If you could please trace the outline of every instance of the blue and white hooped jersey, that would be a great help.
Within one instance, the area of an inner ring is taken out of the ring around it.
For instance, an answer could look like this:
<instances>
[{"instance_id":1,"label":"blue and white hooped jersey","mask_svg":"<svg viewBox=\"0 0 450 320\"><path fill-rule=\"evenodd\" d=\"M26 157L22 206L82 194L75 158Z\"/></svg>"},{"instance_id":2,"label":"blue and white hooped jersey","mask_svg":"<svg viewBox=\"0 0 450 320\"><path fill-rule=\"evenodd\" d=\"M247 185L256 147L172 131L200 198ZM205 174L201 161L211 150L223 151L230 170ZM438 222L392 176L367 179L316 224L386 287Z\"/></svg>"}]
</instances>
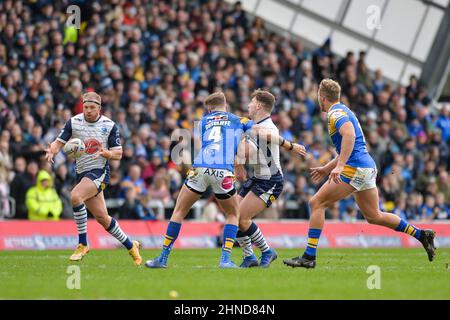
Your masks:
<instances>
[{"instance_id":1,"label":"blue and white hooped jersey","mask_svg":"<svg viewBox=\"0 0 450 320\"><path fill-rule=\"evenodd\" d=\"M362 129L358 120L354 113L347 107L343 104L339 103L332 106L329 110L327 115L328 121L328 129L330 136L338 154L340 154L341 150L342 137L339 130L343 124L349 121L352 123L355 131L355 141L353 150L346 165L356 168L376 168L376 164L368 152L367 149L366 143Z\"/></svg>"},{"instance_id":2,"label":"blue and white hooped jersey","mask_svg":"<svg viewBox=\"0 0 450 320\"><path fill-rule=\"evenodd\" d=\"M216 111L210 113L202 118L197 129L197 133L201 138L201 149L195 157L193 167L200 167L218 169L225 169L234 172L234 167L235 157L237 153L237 149L243 133L251 129L253 122L246 118L241 118L233 114L223 111Z\"/></svg>"},{"instance_id":3,"label":"blue and white hooped jersey","mask_svg":"<svg viewBox=\"0 0 450 320\"><path fill-rule=\"evenodd\" d=\"M282 170L280 162L280 153L279 144L268 141L264 141L257 136L249 135L248 140L254 147L257 151L257 159L256 164L253 164L254 176L259 179L268 180L274 176L282 174ZM279 135L279 130L273 122L270 116L256 123L260 126L272 132L277 135Z\"/></svg>"},{"instance_id":4,"label":"blue and white hooped jersey","mask_svg":"<svg viewBox=\"0 0 450 320\"><path fill-rule=\"evenodd\" d=\"M58 141L65 143L72 138L80 138L84 143L86 148L84 153L76 160L76 171L78 174L97 169L110 169L107 160L101 156L95 159L94 156L101 146L105 149L118 149L122 148L121 144L120 135L117 125L110 119L102 115L96 122L89 122L84 119L84 115L81 113L68 120L57 138Z\"/></svg>"}]
</instances>

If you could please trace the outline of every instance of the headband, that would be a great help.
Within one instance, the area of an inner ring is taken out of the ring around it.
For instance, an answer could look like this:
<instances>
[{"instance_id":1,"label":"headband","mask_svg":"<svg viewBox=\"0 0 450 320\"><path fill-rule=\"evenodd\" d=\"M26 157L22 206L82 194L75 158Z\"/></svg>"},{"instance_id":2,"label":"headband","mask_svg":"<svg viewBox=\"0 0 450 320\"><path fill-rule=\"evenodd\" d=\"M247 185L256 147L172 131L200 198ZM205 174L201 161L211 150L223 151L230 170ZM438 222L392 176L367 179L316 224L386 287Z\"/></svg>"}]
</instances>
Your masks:
<instances>
[{"instance_id":1,"label":"headband","mask_svg":"<svg viewBox=\"0 0 450 320\"><path fill-rule=\"evenodd\" d=\"M100 106L102 105L97 101L91 100L85 100L84 99L83 104L89 102L94 103Z\"/></svg>"}]
</instances>

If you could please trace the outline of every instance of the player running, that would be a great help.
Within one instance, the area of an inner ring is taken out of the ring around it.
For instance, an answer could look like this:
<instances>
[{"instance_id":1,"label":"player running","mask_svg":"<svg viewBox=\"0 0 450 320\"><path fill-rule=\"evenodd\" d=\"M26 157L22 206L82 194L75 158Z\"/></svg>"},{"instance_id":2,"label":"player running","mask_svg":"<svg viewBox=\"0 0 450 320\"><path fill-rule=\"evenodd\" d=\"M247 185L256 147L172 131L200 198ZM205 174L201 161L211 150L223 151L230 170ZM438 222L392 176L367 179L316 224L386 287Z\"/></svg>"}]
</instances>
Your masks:
<instances>
[{"instance_id":1,"label":"player running","mask_svg":"<svg viewBox=\"0 0 450 320\"><path fill-rule=\"evenodd\" d=\"M120 160L122 156L122 149L118 127L112 120L100 114L101 108L101 96L94 92L88 92L83 95L83 113L76 115L68 121L55 141L46 149L46 160L53 162L53 158L71 138L80 138L84 143L87 149L76 161L77 184L71 192L71 199L79 237L79 244L70 258L71 261L80 261L89 251L87 233L87 208L95 218L107 231L127 248L135 265L139 265L143 262L139 252L140 245L138 241L131 241L121 229L117 221L108 215L103 192L109 181L109 167L108 160Z\"/></svg>"},{"instance_id":2,"label":"player running","mask_svg":"<svg viewBox=\"0 0 450 320\"><path fill-rule=\"evenodd\" d=\"M251 134L248 140L251 150L256 150L256 161L252 161L254 172L253 176L244 183L238 195L240 217L239 222L239 230L237 236L237 240L243 251L243 260L240 267L269 267L270 263L277 258L277 252L268 245L260 229L252 219L266 208L270 207L273 202L279 197L283 189L284 182L283 175L280 163L280 157L279 144L266 142L271 138L265 139L259 139L259 137ZM252 99L248 106L249 116L254 122L256 127L260 128L259 135L270 132L278 136L280 132L273 122L271 116L275 101L275 98L270 92L261 90L257 90L251 95ZM260 249L262 254L259 262L253 251L252 242ZM242 165L236 166L237 174L246 175L245 170ZM306 155L305 147L298 145L300 154ZM292 144L289 149L294 148Z\"/></svg>"},{"instance_id":3,"label":"player running","mask_svg":"<svg viewBox=\"0 0 450 320\"><path fill-rule=\"evenodd\" d=\"M334 203L353 194L357 204L363 215L369 223L387 227L414 237L421 242L427 253L429 261L433 260L435 254L434 239L436 233L432 230L422 230L408 223L396 215L380 211L378 191L376 184L377 169L375 163L367 151L365 139L359 123L354 113L347 107L340 102L340 95L341 89L338 83L330 79L323 79L320 84L318 92L319 105L322 112L327 112L328 120L328 130L337 152L338 156L323 167L311 168L311 176L313 181L320 181L329 174L328 180L311 199L309 203L311 209L307 248L302 256L283 260L286 265L296 267L314 268L316 264L316 251L320 235L324 225L325 209Z\"/></svg>"},{"instance_id":4,"label":"player running","mask_svg":"<svg viewBox=\"0 0 450 320\"><path fill-rule=\"evenodd\" d=\"M202 141L202 147L197 155L178 196L174 210L167 228L161 254L153 260L147 261L145 265L150 268L167 268L169 255L180 232L182 222L195 202L199 199L210 185L220 205L227 215L226 222L223 232L223 243L219 268L236 268L237 266L231 261L230 257L238 229L239 216L238 205L234 183L234 164L238 147L242 134L250 130L253 123L246 118L240 118L228 112L225 96L222 92L216 92L206 98L204 104L209 113L200 120L199 129ZM276 140L277 136L272 138Z\"/></svg>"}]
</instances>

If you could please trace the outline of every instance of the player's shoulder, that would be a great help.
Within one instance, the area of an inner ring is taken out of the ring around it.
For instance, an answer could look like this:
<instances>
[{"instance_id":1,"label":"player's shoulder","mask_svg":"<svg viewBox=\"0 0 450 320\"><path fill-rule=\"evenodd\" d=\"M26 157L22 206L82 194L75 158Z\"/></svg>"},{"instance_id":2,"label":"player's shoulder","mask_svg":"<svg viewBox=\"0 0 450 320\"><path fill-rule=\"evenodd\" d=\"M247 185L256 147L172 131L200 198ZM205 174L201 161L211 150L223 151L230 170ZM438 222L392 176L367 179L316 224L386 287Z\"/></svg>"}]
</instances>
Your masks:
<instances>
[{"instance_id":1,"label":"player's shoulder","mask_svg":"<svg viewBox=\"0 0 450 320\"><path fill-rule=\"evenodd\" d=\"M242 117L234 116L238 118L239 122L245 125L246 124L250 123L252 121L248 118L246 117Z\"/></svg>"},{"instance_id":2,"label":"player's shoulder","mask_svg":"<svg viewBox=\"0 0 450 320\"><path fill-rule=\"evenodd\" d=\"M339 104L334 106L333 106L331 110L328 112L327 116L329 120L336 120L340 119L345 116L349 116L349 111L347 107L343 104Z\"/></svg>"},{"instance_id":3,"label":"player's shoulder","mask_svg":"<svg viewBox=\"0 0 450 320\"><path fill-rule=\"evenodd\" d=\"M100 120L99 118L99 123L113 123L114 125L114 121L104 115L101 115Z\"/></svg>"},{"instance_id":4,"label":"player's shoulder","mask_svg":"<svg viewBox=\"0 0 450 320\"><path fill-rule=\"evenodd\" d=\"M97 124L101 126L114 127L115 123L114 121L107 117L103 115L102 115L98 121Z\"/></svg>"},{"instance_id":5,"label":"player's shoulder","mask_svg":"<svg viewBox=\"0 0 450 320\"><path fill-rule=\"evenodd\" d=\"M71 117L71 119L72 121L82 123L84 119L84 117L83 113L78 113L80 114L77 114Z\"/></svg>"},{"instance_id":6,"label":"player's shoulder","mask_svg":"<svg viewBox=\"0 0 450 320\"><path fill-rule=\"evenodd\" d=\"M262 127L264 127L270 129L278 129L277 127L273 121L271 117L268 118L258 124Z\"/></svg>"}]
</instances>

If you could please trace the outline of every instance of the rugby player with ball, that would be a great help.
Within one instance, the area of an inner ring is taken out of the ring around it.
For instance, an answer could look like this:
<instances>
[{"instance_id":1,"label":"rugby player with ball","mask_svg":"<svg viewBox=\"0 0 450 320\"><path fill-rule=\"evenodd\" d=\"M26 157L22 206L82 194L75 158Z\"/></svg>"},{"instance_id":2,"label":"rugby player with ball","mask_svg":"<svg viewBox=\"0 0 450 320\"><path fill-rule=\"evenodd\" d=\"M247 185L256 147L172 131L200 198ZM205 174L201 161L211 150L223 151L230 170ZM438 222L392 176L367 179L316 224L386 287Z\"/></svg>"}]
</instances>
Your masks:
<instances>
[{"instance_id":1,"label":"rugby player with ball","mask_svg":"<svg viewBox=\"0 0 450 320\"><path fill-rule=\"evenodd\" d=\"M71 261L80 261L89 251L87 232L87 208L97 221L114 237L127 248L135 265L139 265L143 262L139 252L140 246L139 241L131 241L127 235L122 231L117 221L108 215L103 191L109 182L110 170L108 160L120 160L122 156L122 149L118 127L113 121L101 114L101 96L94 92L88 92L83 95L83 113L77 114L68 121L55 141L54 140L46 150L46 160L53 163L53 157L64 147L64 151L68 156L76 159L76 166L77 184L71 192L71 199L79 237L79 244L70 258Z\"/></svg>"}]
</instances>

